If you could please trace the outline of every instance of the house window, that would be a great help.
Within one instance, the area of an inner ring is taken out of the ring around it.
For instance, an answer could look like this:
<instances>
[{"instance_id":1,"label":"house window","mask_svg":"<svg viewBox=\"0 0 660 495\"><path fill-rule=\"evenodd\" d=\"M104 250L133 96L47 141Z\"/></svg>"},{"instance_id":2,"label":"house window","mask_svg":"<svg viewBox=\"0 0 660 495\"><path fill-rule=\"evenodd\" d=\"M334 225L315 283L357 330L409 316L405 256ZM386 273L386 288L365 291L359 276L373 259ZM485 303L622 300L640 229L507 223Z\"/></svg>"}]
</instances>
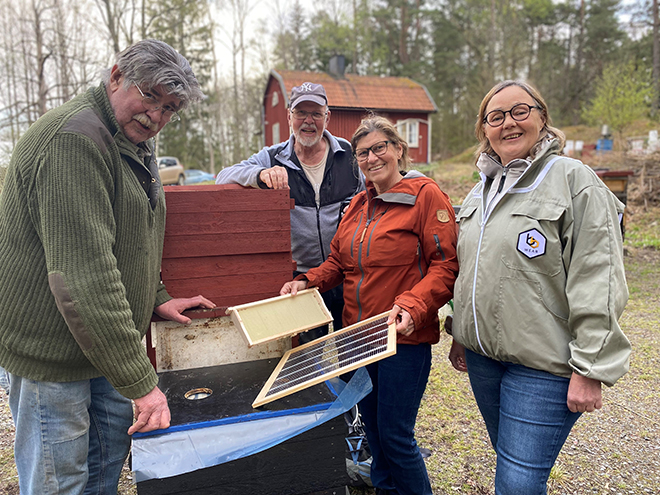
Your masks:
<instances>
[{"instance_id":1,"label":"house window","mask_svg":"<svg viewBox=\"0 0 660 495\"><path fill-rule=\"evenodd\" d=\"M280 124L275 122L272 126L272 134L273 144L276 144L280 142Z\"/></svg>"},{"instance_id":2,"label":"house window","mask_svg":"<svg viewBox=\"0 0 660 495\"><path fill-rule=\"evenodd\" d=\"M272 95L272 107L276 107L279 102L279 96L276 90Z\"/></svg>"},{"instance_id":3,"label":"house window","mask_svg":"<svg viewBox=\"0 0 660 495\"><path fill-rule=\"evenodd\" d=\"M399 133L407 142L410 148L417 148L419 145L419 124L418 120L414 119L407 119L405 120L397 121L396 127Z\"/></svg>"}]
</instances>

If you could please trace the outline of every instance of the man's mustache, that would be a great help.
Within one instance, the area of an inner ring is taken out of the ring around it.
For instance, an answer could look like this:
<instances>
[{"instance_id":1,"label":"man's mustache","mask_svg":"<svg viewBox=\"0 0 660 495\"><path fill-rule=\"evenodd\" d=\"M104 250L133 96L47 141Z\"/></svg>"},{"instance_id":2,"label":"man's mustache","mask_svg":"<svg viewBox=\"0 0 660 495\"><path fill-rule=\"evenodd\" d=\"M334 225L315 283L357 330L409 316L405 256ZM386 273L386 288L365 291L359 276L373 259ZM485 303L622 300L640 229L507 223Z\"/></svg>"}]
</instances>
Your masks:
<instances>
[{"instance_id":1,"label":"man's mustache","mask_svg":"<svg viewBox=\"0 0 660 495\"><path fill-rule=\"evenodd\" d=\"M158 130L158 125L155 123L151 121L151 120L146 113L141 113L136 115L132 118L139 122L143 125L147 127L151 130L155 132L159 131Z\"/></svg>"}]
</instances>

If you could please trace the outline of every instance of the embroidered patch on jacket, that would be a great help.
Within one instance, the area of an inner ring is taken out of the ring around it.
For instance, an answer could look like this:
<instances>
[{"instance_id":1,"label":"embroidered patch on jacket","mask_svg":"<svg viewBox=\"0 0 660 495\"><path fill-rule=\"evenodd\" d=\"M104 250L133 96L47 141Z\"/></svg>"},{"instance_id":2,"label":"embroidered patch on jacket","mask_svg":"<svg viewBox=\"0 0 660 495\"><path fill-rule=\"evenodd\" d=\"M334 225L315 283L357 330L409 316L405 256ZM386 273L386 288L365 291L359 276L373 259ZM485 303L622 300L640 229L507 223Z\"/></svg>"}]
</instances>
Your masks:
<instances>
[{"instance_id":1,"label":"embroidered patch on jacket","mask_svg":"<svg viewBox=\"0 0 660 495\"><path fill-rule=\"evenodd\" d=\"M536 229L532 229L527 231L520 233L518 238L517 249L526 256L531 259L545 254L546 248L546 237Z\"/></svg>"},{"instance_id":2,"label":"embroidered patch on jacket","mask_svg":"<svg viewBox=\"0 0 660 495\"><path fill-rule=\"evenodd\" d=\"M449 222L449 216L448 211L444 209L437 210L437 220L442 223L446 223Z\"/></svg>"}]
</instances>

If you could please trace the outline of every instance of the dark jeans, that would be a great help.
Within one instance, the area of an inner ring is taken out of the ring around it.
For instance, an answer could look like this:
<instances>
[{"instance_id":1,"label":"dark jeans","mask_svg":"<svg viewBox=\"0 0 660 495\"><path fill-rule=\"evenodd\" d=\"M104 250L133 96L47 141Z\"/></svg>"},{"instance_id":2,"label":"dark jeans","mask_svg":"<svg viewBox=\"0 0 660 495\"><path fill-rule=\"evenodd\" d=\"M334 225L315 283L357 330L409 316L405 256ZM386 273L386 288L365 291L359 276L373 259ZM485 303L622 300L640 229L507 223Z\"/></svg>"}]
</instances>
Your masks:
<instances>
[{"instance_id":1,"label":"dark jeans","mask_svg":"<svg viewBox=\"0 0 660 495\"><path fill-rule=\"evenodd\" d=\"M373 385L373 391L360 402L360 408L373 458L371 468L371 481L378 490L389 490L392 494L409 495L432 495L431 488L425 464L414 437L414 429L420 403L426 387L431 365L431 347L428 343L418 345L397 345L397 354L367 366Z\"/></svg>"},{"instance_id":2,"label":"dark jeans","mask_svg":"<svg viewBox=\"0 0 660 495\"><path fill-rule=\"evenodd\" d=\"M493 360L466 349L466 360L470 381L478 406L483 417L493 446L497 454L495 489L496 495L546 495L548 477L558 455L572 427L581 414L571 412L567 406L568 379L520 365Z\"/></svg>"}]
</instances>

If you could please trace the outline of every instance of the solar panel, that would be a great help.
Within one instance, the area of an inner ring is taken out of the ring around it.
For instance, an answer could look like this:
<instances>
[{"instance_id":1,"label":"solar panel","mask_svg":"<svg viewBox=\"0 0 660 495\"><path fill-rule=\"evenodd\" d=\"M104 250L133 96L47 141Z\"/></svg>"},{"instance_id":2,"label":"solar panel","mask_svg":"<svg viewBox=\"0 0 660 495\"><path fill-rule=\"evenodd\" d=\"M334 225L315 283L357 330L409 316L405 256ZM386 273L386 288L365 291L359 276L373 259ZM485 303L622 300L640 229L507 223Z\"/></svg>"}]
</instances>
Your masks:
<instances>
[{"instance_id":1,"label":"solar panel","mask_svg":"<svg viewBox=\"0 0 660 495\"><path fill-rule=\"evenodd\" d=\"M383 313L335 332L289 351L284 355L253 403L252 407L258 407L324 381L331 378L390 356L396 353L396 338L395 323L386 325L388 313Z\"/></svg>"},{"instance_id":2,"label":"solar panel","mask_svg":"<svg viewBox=\"0 0 660 495\"><path fill-rule=\"evenodd\" d=\"M241 329L249 347L279 339L329 323L334 319L325 304L317 288L300 291L294 296L288 294L228 308L227 313L231 318L237 328Z\"/></svg>"}]
</instances>

